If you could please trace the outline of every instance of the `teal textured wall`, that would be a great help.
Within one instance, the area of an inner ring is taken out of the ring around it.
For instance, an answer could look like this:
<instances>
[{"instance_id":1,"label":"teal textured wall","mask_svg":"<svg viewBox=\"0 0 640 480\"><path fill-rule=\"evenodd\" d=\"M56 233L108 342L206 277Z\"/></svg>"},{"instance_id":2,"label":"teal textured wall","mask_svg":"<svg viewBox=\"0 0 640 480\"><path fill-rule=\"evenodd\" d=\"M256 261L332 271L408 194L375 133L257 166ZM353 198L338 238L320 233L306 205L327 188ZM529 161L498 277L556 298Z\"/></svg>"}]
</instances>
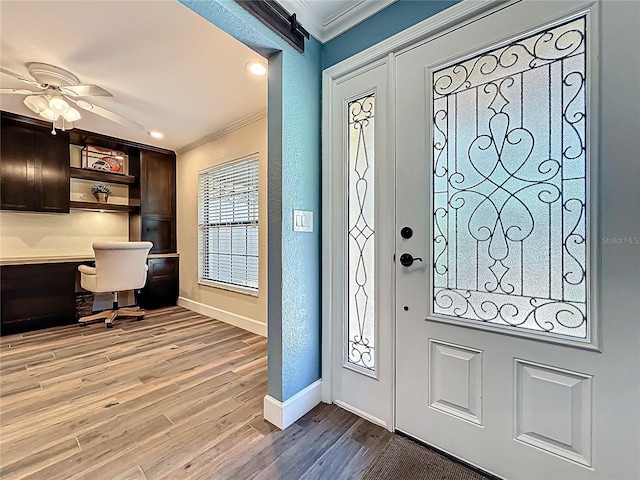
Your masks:
<instances>
[{"instance_id":1,"label":"teal textured wall","mask_svg":"<svg viewBox=\"0 0 640 480\"><path fill-rule=\"evenodd\" d=\"M268 283L269 287L268 304L268 393L277 400L284 401L320 378L320 346L321 342L320 283L321 129L321 45L313 38L307 41L304 54L297 52L286 42L232 0L180 0L183 4L240 41L269 58L268 129L269 156L268 175L268 246L269 262ZM292 210L294 209L313 210L315 222L313 233L292 232Z\"/></svg>"},{"instance_id":2,"label":"teal textured wall","mask_svg":"<svg viewBox=\"0 0 640 480\"><path fill-rule=\"evenodd\" d=\"M322 55L323 59L322 69L325 69L403 30L459 2L461 0L399 0L358 25L331 40L323 45Z\"/></svg>"},{"instance_id":3,"label":"teal textured wall","mask_svg":"<svg viewBox=\"0 0 640 480\"><path fill-rule=\"evenodd\" d=\"M312 37L308 40L303 54L296 51L285 41L232 0L180 0L183 4L215 25L269 59L268 138L269 157L268 176L268 252L269 258L268 291L268 394L283 402L320 378L321 344L321 128L321 70L353 55L455 4L458 0L400 0L359 25L323 45ZM314 233L292 233L292 212L293 208L314 211Z\"/></svg>"}]
</instances>

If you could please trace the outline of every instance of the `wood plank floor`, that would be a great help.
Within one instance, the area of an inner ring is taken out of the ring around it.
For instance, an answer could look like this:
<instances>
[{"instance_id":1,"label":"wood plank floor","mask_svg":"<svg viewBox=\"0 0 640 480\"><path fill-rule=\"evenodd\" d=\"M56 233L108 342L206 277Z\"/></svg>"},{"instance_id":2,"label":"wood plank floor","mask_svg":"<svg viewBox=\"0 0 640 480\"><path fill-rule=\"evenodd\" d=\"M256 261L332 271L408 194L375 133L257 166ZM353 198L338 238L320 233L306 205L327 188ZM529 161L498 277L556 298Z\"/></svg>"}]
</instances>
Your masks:
<instances>
[{"instance_id":1,"label":"wood plank floor","mask_svg":"<svg viewBox=\"0 0 640 480\"><path fill-rule=\"evenodd\" d=\"M4 479L89 479L93 480L210 479L357 479L392 436L389 432L337 407L321 404L282 433L263 420L262 403L267 391L267 351L265 338L178 307L149 312L143 321L118 320L110 331L101 322L82 327L76 325L3 337L0 341L0 477Z\"/></svg>"}]
</instances>

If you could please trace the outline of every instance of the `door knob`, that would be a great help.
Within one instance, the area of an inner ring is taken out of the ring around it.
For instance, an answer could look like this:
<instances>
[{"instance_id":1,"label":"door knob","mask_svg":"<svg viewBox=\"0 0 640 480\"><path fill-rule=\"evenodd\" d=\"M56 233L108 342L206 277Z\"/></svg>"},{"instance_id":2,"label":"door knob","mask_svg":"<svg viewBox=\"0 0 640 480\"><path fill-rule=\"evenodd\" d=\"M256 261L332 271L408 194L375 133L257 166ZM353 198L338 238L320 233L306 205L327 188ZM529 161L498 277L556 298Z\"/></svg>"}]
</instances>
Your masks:
<instances>
[{"instance_id":1,"label":"door knob","mask_svg":"<svg viewBox=\"0 0 640 480\"><path fill-rule=\"evenodd\" d=\"M410 254L409 253L405 253L400 256L400 262L403 266L407 267L411 266L414 262L414 261L418 261L422 262L422 259L418 257L414 257Z\"/></svg>"}]
</instances>

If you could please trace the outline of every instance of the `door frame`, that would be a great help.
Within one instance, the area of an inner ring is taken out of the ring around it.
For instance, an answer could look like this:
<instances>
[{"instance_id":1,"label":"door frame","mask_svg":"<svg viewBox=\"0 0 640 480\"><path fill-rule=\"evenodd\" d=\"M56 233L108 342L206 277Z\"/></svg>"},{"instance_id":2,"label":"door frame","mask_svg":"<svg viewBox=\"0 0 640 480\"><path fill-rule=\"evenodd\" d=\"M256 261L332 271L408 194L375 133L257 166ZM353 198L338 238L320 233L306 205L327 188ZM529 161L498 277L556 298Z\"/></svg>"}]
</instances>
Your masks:
<instances>
[{"instance_id":1,"label":"door frame","mask_svg":"<svg viewBox=\"0 0 640 480\"><path fill-rule=\"evenodd\" d=\"M419 42L445 34L468 20L517 2L520 0L464 0L459 3L367 49L323 71L322 76L322 223L322 351L322 369L321 400L326 403L334 403L333 382L334 378L333 361L337 351L333 339L336 333L333 324L336 318L344 319L345 307L341 298L334 290L342 287L347 283L343 261L343 249L339 246L345 239L333 238L331 225L345 221L346 213L334 207L343 204L344 184L335 181L337 173L342 167L338 161L342 159L344 152L336 150L333 145L331 116L333 97L333 87L338 82L352 76L373 63L388 63L389 90L392 94L395 88L395 54ZM395 99L391 93L389 97L388 113L387 146L388 158L395 165ZM391 393L390 400L391 419L385 426L390 431L395 431L395 338L392 338ZM394 307L390 325L394 333L396 322ZM368 412L355 412L366 418ZM395 293L395 278L392 278L393 288ZM392 230L389 234L395 236Z\"/></svg>"}]
</instances>

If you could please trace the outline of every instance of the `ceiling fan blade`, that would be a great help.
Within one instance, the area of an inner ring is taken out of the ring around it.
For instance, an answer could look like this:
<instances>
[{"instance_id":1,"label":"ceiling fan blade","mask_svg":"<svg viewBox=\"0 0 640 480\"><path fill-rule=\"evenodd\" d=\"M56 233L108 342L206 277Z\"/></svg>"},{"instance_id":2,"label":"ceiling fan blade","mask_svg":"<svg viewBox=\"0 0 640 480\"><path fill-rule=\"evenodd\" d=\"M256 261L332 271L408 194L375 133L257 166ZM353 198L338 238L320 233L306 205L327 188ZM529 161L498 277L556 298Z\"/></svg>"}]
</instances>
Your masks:
<instances>
[{"instance_id":1,"label":"ceiling fan blade","mask_svg":"<svg viewBox=\"0 0 640 480\"><path fill-rule=\"evenodd\" d=\"M1 72L19 80L30 85L34 87L43 88L45 87L35 80L27 78L15 73L5 69L5 68L0 67L0 72Z\"/></svg>"},{"instance_id":2,"label":"ceiling fan blade","mask_svg":"<svg viewBox=\"0 0 640 480\"><path fill-rule=\"evenodd\" d=\"M24 89L6 88L0 88L0 93L3 94L15 94L30 95L35 94L37 95L43 93Z\"/></svg>"},{"instance_id":3,"label":"ceiling fan blade","mask_svg":"<svg viewBox=\"0 0 640 480\"><path fill-rule=\"evenodd\" d=\"M64 97L69 100L81 108L119 124L133 129L137 129L141 130L144 129L143 125L102 107L83 100L75 100L67 96Z\"/></svg>"},{"instance_id":4,"label":"ceiling fan blade","mask_svg":"<svg viewBox=\"0 0 640 480\"><path fill-rule=\"evenodd\" d=\"M64 86L60 87L60 91L65 94L75 97L94 96L99 96L114 97L111 93L105 89L97 85L89 84L82 84L76 85Z\"/></svg>"}]
</instances>

